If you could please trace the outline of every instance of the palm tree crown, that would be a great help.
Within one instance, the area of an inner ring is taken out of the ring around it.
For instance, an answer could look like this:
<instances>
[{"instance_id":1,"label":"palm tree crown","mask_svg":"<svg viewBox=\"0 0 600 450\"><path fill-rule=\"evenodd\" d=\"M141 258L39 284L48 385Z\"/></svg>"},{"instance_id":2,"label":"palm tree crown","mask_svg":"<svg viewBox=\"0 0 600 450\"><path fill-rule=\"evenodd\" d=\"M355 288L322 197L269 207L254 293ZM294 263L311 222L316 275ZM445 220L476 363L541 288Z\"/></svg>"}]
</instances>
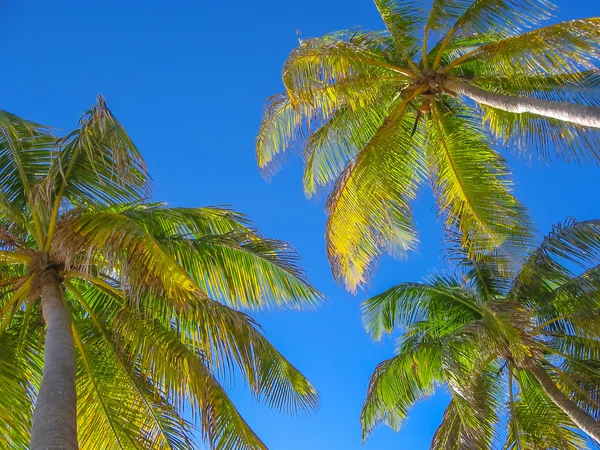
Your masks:
<instances>
[{"instance_id":1,"label":"palm tree crown","mask_svg":"<svg viewBox=\"0 0 600 450\"><path fill-rule=\"evenodd\" d=\"M387 30L381 32L350 30L305 40L289 56L282 71L285 92L268 99L257 139L258 165L267 173L274 172L286 149L303 148L305 193L311 197L320 186L333 186L326 205L328 220L326 230L328 255L335 276L351 290L368 283L378 257L385 252L395 254L413 248L417 240L409 205L422 181L428 180L437 198L438 209L449 231L462 236L464 246L474 253L490 250L519 237L527 227L527 215L512 194L508 167L492 143L508 144L530 154L536 149L544 159L554 147L557 156L566 159L600 161L600 78L597 67L600 33L600 18L574 20L523 32L525 28L548 20L552 6L547 0L433 0L428 15L412 0L374 0Z\"/></svg>"},{"instance_id":2,"label":"palm tree crown","mask_svg":"<svg viewBox=\"0 0 600 450\"><path fill-rule=\"evenodd\" d=\"M79 128L57 140L47 128L0 111L0 439L14 449L64 448L107 449L197 449L193 433L198 425L205 440L215 449L266 449L238 412L221 384L224 377L237 373L244 378L255 396L276 408L291 412L314 408L318 395L310 383L268 342L255 321L242 311L269 306L300 306L314 304L321 295L309 285L294 252L287 243L263 237L244 216L226 208L173 208L145 200L152 189L143 159L101 97L96 105L82 116Z\"/></svg>"},{"instance_id":3,"label":"palm tree crown","mask_svg":"<svg viewBox=\"0 0 600 450\"><path fill-rule=\"evenodd\" d=\"M363 429L365 437L381 422L398 429L416 402L445 385L452 398L430 446L435 449L490 449L499 435L506 436L505 449L585 449L585 439L573 428L578 427L600 442L600 391L600 339L600 220L582 221L557 226L529 256L515 274L499 273L499 255L475 261L459 253L459 276L434 275L423 283L402 283L365 302L363 312L366 327L376 339L398 327L403 328L396 356L379 364L371 378L362 414ZM497 433L503 412L507 414L507 432Z\"/></svg>"}]
</instances>

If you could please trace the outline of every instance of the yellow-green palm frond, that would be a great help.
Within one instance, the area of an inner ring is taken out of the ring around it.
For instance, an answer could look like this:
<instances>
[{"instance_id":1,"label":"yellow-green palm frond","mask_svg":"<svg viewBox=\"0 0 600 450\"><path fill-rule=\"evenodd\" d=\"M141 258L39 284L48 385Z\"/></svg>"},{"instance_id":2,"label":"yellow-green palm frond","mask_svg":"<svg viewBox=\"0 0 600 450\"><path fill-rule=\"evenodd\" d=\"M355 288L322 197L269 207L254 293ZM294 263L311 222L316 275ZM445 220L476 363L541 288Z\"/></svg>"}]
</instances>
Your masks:
<instances>
[{"instance_id":1,"label":"yellow-green palm frond","mask_svg":"<svg viewBox=\"0 0 600 450\"><path fill-rule=\"evenodd\" d=\"M551 448L565 450L587 449L586 441L575 429L574 425L567 416L550 401L534 378L523 370L516 375L516 384L519 390L515 395L508 419L508 432L504 449L509 450L533 450L541 448Z\"/></svg>"},{"instance_id":2,"label":"yellow-green palm frond","mask_svg":"<svg viewBox=\"0 0 600 450\"><path fill-rule=\"evenodd\" d=\"M422 133L417 133L411 139L411 131L415 122L415 114L406 112L407 100L403 100L391 106L386 118L361 151L346 167L336 182L327 202L328 219L326 229L328 257L335 277L343 282L351 292L368 283L377 258L385 252L395 255L401 254L414 246L416 239L408 200L414 198L418 181L424 176L424 162L419 147L422 142Z\"/></svg>"},{"instance_id":3,"label":"yellow-green palm frond","mask_svg":"<svg viewBox=\"0 0 600 450\"><path fill-rule=\"evenodd\" d=\"M302 147L311 130L321 125L340 109L356 110L376 103L383 98L381 93L407 85L409 78L405 75L397 73L390 61L394 56L381 57L381 51L373 54L373 61L369 57L374 47L387 45L385 40L378 34L367 34L346 32L334 34L323 38L306 41L290 55L284 68L284 78L286 93L274 96L267 100L256 142L256 148L259 167L267 174L275 173L286 150Z\"/></svg>"},{"instance_id":4,"label":"yellow-green palm frond","mask_svg":"<svg viewBox=\"0 0 600 450\"><path fill-rule=\"evenodd\" d=\"M584 127L574 124L554 119L546 118L526 113L517 115L482 105L483 119L492 134L500 144L517 152L517 154L531 160L533 155L537 155L538 159L544 161L550 161L554 159L570 162L587 162L600 163L600 129Z\"/></svg>"},{"instance_id":5,"label":"yellow-green palm frond","mask_svg":"<svg viewBox=\"0 0 600 450\"><path fill-rule=\"evenodd\" d=\"M104 428L109 431L106 442L125 442L140 433L148 439L142 448L196 448L191 444L190 425L181 418L182 411L191 411L194 422L201 428L204 438L217 449L262 449L266 448L237 411L218 379L232 374L233 368L244 377L253 393L274 408L291 412L315 408L317 397L315 390L301 374L270 345L252 320L244 314L209 300L198 301L192 309L182 313L175 311L165 318L151 310L135 312L124 301L85 282L68 282L67 286L77 303L85 308L87 319L77 322L84 350L89 354L89 366L79 364L88 374L81 387L92 405L86 405L86 411L104 413ZM86 426L90 440L97 439L95 427ZM130 414L120 414L120 408L127 408ZM157 303L141 300L140 305Z\"/></svg>"},{"instance_id":6,"label":"yellow-green palm frond","mask_svg":"<svg viewBox=\"0 0 600 450\"><path fill-rule=\"evenodd\" d=\"M598 264L598 256L600 249L600 220L579 221L571 220L554 226L552 232L547 235L539 246L529 256L514 281L509 297L516 299L528 305L536 305L537 298L542 294L551 291L574 276L572 270L579 270L584 271L591 266Z\"/></svg>"},{"instance_id":7,"label":"yellow-green palm frond","mask_svg":"<svg viewBox=\"0 0 600 450\"><path fill-rule=\"evenodd\" d=\"M319 187L325 187L331 185L343 171L348 163L363 149L382 124L390 110L390 105L385 100L377 107L373 106L363 108L353 111L348 107L342 107L336 111L317 129L310 136L307 140L304 153L304 175L303 180L305 193L309 197L316 193Z\"/></svg>"},{"instance_id":8,"label":"yellow-green palm frond","mask_svg":"<svg viewBox=\"0 0 600 450\"><path fill-rule=\"evenodd\" d=\"M547 74L551 75L572 74L582 70L595 70L599 55L600 23L600 18L589 18L569 21L541 28L487 44L480 47L469 56L458 62L453 72L466 77L470 74L512 77Z\"/></svg>"},{"instance_id":9,"label":"yellow-green palm frond","mask_svg":"<svg viewBox=\"0 0 600 450\"><path fill-rule=\"evenodd\" d=\"M469 386L465 392L459 393L452 391L452 399L446 409L441 423L435 432L430 446L431 450L482 449L492 449L497 436L496 428L498 420L498 412L501 408L502 397L500 391L502 384L496 367L492 366L486 370L465 375L469 382L462 383Z\"/></svg>"},{"instance_id":10,"label":"yellow-green palm frond","mask_svg":"<svg viewBox=\"0 0 600 450\"><path fill-rule=\"evenodd\" d=\"M41 380L43 365L43 358L40 350L43 346L43 339L38 326L41 320L40 306L30 303L31 307L22 307L15 311L9 327L3 330L0 336L0 441L9 444L11 449L28 449L33 409L33 405Z\"/></svg>"},{"instance_id":11,"label":"yellow-green palm frond","mask_svg":"<svg viewBox=\"0 0 600 450\"><path fill-rule=\"evenodd\" d=\"M583 105L600 106L600 94L598 90L600 86L600 72L593 70L583 70L557 74L533 74L521 75L515 74L490 76L482 74L474 77L470 82L489 91L505 95L522 96L529 96L551 101L578 103Z\"/></svg>"},{"instance_id":12,"label":"yellow-green palm frond","mask_svg":"<svg viewBox=\"0 0 600 450\"><path fill-rule=\"evenodd\" d=\"M289 54L283 69L283 79L286 90L294 102L304 101L327 114L341 102L353 106L367 103L377 98L381 84L387 81L410 81L417 76L409 69L403 69L401 65L396 64L394 47L390 38L380 33L349 30L330 34L323 37L306 40Z\"/></svg>"},{"instance_id":13,"label":"yellow-green palm frond","mask_svg":"<svg viewBox=\"0 0 600 450\"><path fill-rule=\"evenodd\" d=\"M271 97L266 101L258 133L256 139L256 155L259 167L264 175L274 174L279 168L281 161L286 156L287 152L297 147L297 141L301 141L306 134L314 113L311 108L303 104L295 105L286 92Z\"/></svg>"},{"instance_id":14,"label":"yellow-green palm frond","mask_svg":"<svg viewBox=\"0 0 600 450\"><path fill-rule=\"evenodd\" d=\"M298 255L288 243L262 236L243 215L225 208L168 208L161 205L132 208L121 213L144 227L164 252L175 260L204 292L213 298L236 307L253 309L268 306L291 306L314 305L321 297L320 293L309 284L305 274L299 263Z\"/></svg>"},{"instance_id":15,"label":"yellow-green palm frond","mask_svg":"<svg viewBox=\"0 0 600 450\"><path fill-rule=\"evenodd\" d=\"M512 239L519 239L528 234L529 220L525 210L510 192L511 184L508 178L508 169L503 160L490 146L482 133L478 129L469 110L464 110L465 115L459 118L454 111L448 110L444 105L436 104L433 110L432 120L428 125L429 136L428 143L428 157L435 174L432 178L433 189L436 195L440 214L444 217L447 229L458 231L462 240L461 245L467 249L472 257L479 251L491 251L507 243Z\"/></svg>"},{"instance_id":16,"label":"yellow-green palm frond","mask_svg":"<svg viewBox=\"0 0 600 450\"><path fill-rule=\"evenodd\" d=\"M127 354L120 348L116 347L108 336L105 327L99 327L82 317L75 321L74 335L79 356L77 382L79 404L78 425L79 442L82 448L99 449L195 449L191 424L182 418L181 413L169 403L167 394L156 380L151 380L146 374L139 371L134 362L127 359ZM155 338L151 334L146 338Z\"/></svg>"},{"instance_id":17,"label":"yellow-green palm frond","mask_svg":"<svg viewBox=\"0 0 600 450\"><path fill-rule=\"evenodd\" d=\"M80 127L58 141L58 152L49 171L49 177L55 178L54 184L57 195L66 197L72 204L90 203L103 204L125 203L149 196L151 183L143 158L123 127L108 108L103 97L99 95L97 104L83 114L80 120Z\"/></svg>"},{"instance_id":18,"label":"yellow-green palm frond","mask_svg":"<svg viewBox=\"0 0 600 450\"><path fill-rule=\"evenodd\" d=\"M477 1L467 0L434 0L432 7L432 13L429 18L428 28L434 31L443 32L444 36L436 46L432 48L431 54L436 54L446 39L451 42L455 39L476 35L487 35L491 34L509 36L516 34L522 30L541 23L550 18L554 6L549 0L481 0Z\"/></svg>"},{"instance_id":19,"label":"yellow-green palm frond","mask_svg":"<svg viewBox=\"0 0 600 450\"><path fill-rule=\"evenodd\" d=\"M96 253L105 260L107 268L112 264L119 268L125 284L133 289L133 295L143 289L154 295L163 295L181 305L192 295L207 295L236 307L253 309L266 306L290 306L315 305L321 297L320 293L310 285L299 263L298 255L288 243L263 237L242 214L223 208L168 208L159 204L148 204L92 213L74 213L60 223L55 249L58 254L67 252L71 248L79 248L82 260L69 262L72 266L89 266L88 258ZM142 283L135 280L142 276Z\"/></svg>"},{"instance_id":20,"label":"yellow-green palm frond","mask_svg":"<svg viewBox=\"0 0 600 450\"><path fill-rule=\"evenodd\" d=\"M398 355L379 364L370 378L365 401L361 413L361 420L363 431L363 439L367 438L378 425L384 424L397 431L407 417L409 409L420 399L433 394L436 385L442 381L441 359L442 345L440 339L426 342L414 342Z\"/></svg>"},{"instance_id":21,"label":"yellow-green palm frond","mask_svg":"<svg viewBox=\"0 0 600 450\"><path fill-rule=\"evenodd\" d=\"M415 45L417 41L416 35L418 31L423 25L425 21L425 13L423 7L418 2L402 0L374 0L376 6L392 38L400 56L399 60L401 61L415 52Z\"/></svg>"},{"instance_id":22,"label":"yellow-green palm frond","mask_svg":"<svg viewBox=\"0 0 600 450\"><path fill-rule=\"evenodd\" d=\"M26 120L5 111L0 111L0 186L2 186L2 193L6 200L14 208L23 210L33 188L41 183L51 163L52 157L51 149L56 139L49 128Z\"/></svg>"},{"instance_id":23,"label":"yellow-green palm frond","mask_svg":"<svg viewBox=\"0 0 600 450\"><path fill-rule=\"evenodd\" d=\"M425 283L401 283L364 302L362 306L363 323L367 331L376 339L380 339L384 333L391 333L397 328L406 329L423 320L436 321L437 333L446 333L444 329L454 330L471 321L480 319L482 313L481 306L475 294L456 279L440 275L433 275Z\"/></svg>"},{"instance_id":24,"label":"yellow-green palm frond","mask_svg":"<svg viewBox=\"0 0 600 450\"><path fill-rule=\"evenodd\" d=\"M67 268L78 265L85 273L94 267L90 265L92 256L106 261L106 270L110 272L113 267L117 269L123 285L130 287L133 297L146 292L156 295L163 295L179 307L183 307L189 298L194 295L205 295L182 267L167 253L160 246L156 239L139 223L121 212L108 210L91 211L87 210L73 210L60 221L51 251L60 260L64 261Z\"/></svg>"}]
</instances>

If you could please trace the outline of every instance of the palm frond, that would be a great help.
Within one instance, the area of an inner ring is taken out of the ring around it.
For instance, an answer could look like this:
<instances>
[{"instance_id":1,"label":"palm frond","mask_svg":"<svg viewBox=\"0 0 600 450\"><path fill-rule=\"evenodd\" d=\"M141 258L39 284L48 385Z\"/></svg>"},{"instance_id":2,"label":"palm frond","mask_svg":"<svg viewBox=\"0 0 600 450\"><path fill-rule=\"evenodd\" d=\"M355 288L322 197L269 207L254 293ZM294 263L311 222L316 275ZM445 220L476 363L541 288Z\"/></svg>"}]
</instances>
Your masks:
<instances>
[{"instance_id":1,"label":"palm frond","mask_svg":"<svg viewBox=\"0 0 600 450\"><path fill-rule=\"evenodd\" d=\"M0 337L0 440L16 450L25 450L29 448L30 434L34 400L41 381L43 366L43 358L39 342L40 334L36 322L41 320L41 311L36 305L34 313L35 321L27 320L25 313L21 310L16 311L10 327L5 330Z\"/></svg>"},{"instance_id":2,"label":"palm frond","mask_svg":"<svg viewBox=\"0 0 600 450\"><path fill-rule=\"evenodd\" d=\"M534 30L481 46L469 57L464 58L453 71L458 74L465 76L476 71L478 75L489 75L507 77L515 77L549 75L562 75L569 76L583 70L596 70L596 63L600 55L598 43L600 39L600 18L591 18L564 22ZM522 17L527 20L527 16Z\"/></svg>"},{"instance_id":3,"label":"palm frond","mask_svg":"<svg viewBox=\"0 0 600 450\"><path fill-rule=\"evenodd\" d=\"M477 300L472 293L465 289L458 281L448 277L434 276L425 283L403 283L393 287L376 296L365 301L362 306L363 323L368 332L376 339L380 339L383 333L390 333L397 327L409 328L419 320L430 320L439 315L445 315L444 320L455 314L455 319L459 316L464 316L459 322L459 326L481 317L481 310Z\"/></svg>"},{"instance_id":4,"label":"palm frond","mask_svg":"<svg viewBox=\"0 0 600 450\"><path fill-rule=\"evenodd\" d=\"M536 297L545 291L552 291L557 284L562 284L573 276L572 270L584 270L599 264L598 256L600 248L600 220L577 221L572 220L554 226L552 232L548 234L538 248L533 251L521 269L512 286L509 298L515 298L522 302L535 302Z\"/></svg>"},{"instance_id":5,"label":"palm frond","mask_svg":"<svg viewBox=\"0 0 600 450\"><path fill-rule=\"evenodd\" d=\"M492 134L502 146L516 151L518 155L531 160L534 154L542 161L551 161L555 158L567 162L588 163L586 162L600 163L600 133L599 129L585 127L567 122L526 113L520 114L513 114L488 106L480 106L484 112L484 121Z\"/></svg>"},{"instance_id":6,"label":"palm frond","mask_svg":"<svg viewBox=\"0 0 600 450\"><path fill-rule=\"evenodd\" d=\"M517 378L520 389L514 405L514 412L509 415L509 431L504 449L513 449L532 450L542 448L552 448L564 450L588 449L584 438L574 430L574 426L568 417L551 402L533 377L525 372L519 372Z\"/></svg>"},{"instance_id":7,"label":"palm frond","mask_svg":"<svg viewBox=\"0 0 600 450\"><path fill-rule=\"evenodd\" d=\"M446 409L443 418L432 439L431 450L484 449L493 448L493 443L496 437L495 427L498 420L498 412L500 408L500 402L498 374L491 369L475 376L471 384L471 388L467 398L455 395Z\"/></svg>"},{"instance_id":8,"label":"palm frond","mask_svg":"<svg viewBox=\"0 0 600 450\"><path fill-rule=\"evenodd\" d=\"M377 258L386 251L393 255L400 255L413 247L416 240L408 201L415 196L417 183L422 176L424 163L418 147L422 134L411 136L415 116L403 111L410 97L397 104L364 148L339 177L327 202L328 219L326 229L328 257L335 277L342 280L351 292L368 282Z\"/></svg>"},{"instance_id":9,"label":"palm frond","mask_svg":"<svg viewBox=\"0 0 600 450\"><path fill-rule=\"evenodd\" d=\"M23 210L33 187L41 182L48 170L52 157L51 148L55 140L49 128L23 119L6 111L0 111L0 188L7 201L15 207Z\"/></svg>"},{"instance_id":10,"label":"palm frond","mask_svg":"<svg viewBox=\"0 0 600 450\"><path fill-rule=\"evenodd\" d=\"M304 152L304 174L303 181L305 193L309 197L313 195L320 186L328 186L338 178L348 164L367 144L370 139L385 120L386 114L389 110L389 105L385 102L378 106L373 105L353 111L349 106L342 107L337 110L319 127L313 132L307 140Z\"/></svg>"},{"instance_id":11,"label":"palm frond","mask_svg":"<svg viewBox=\"0 0 600 450\"><path fill-rule=\"evenodd\" d=\"M429 160L435 169L435 176L432 180L433 188L437 198L440 215L444 215L447 229L456 230L462 239L461 245L468 249L470 256L475 256L479 251L488 252L503 245L508 245L512 239L522 240L528 233L529 219L524 209L512 195L510 191L510 183L507 178L508 170L502 158L492 150L466 110L467 117L459 117L441 105L434 107L433 121L429 124L428 154Z\"/></svg>"},{"instance_id":12,"label":"palm frond","mask_svg":"<svg viewBox=\"0 0 600 450\"><path fill-rule=\"evenodd\" d=\"M181 307L194 295L205 295L184 269L179 265L175 259L162 249L156 239L141 225L131 218L122 213L108 210L93 211L85 210L73 210L59 222L52 250L61 260L65 260L67 268L74 264L81 266L84 271L89 270L91 256L98 255L106 261L106 268L117 267L123 284L130 287L134 298L144 292L165 296ZM83 249L83 261L71 261L67 258L76 256Z\"/></svg>"},{"instance_id":13,"label":"palm frond","mask_svg":"<svg viewBox=\"0 0 600 450\"><path fill-rule=\"evenodd\" d=\"M411 342L412 345L406 345L402 352L398 355L379 364L370 378L367 392L361 415L361 420L363 431L363 439L366 439L376 426L383 423L398 431L407 416L409 409L419 400L433 394L436 385L442 381L441 360L442 344L440 340L425 342Z\"/></svg>"},{"instance_id":14,"label":"palm frond","mask_svg":"<svg viewBox=\"0 0 600 450\"><path fill-rule=\"evenodd\" d=\"M297 146L296 141L301 139L306 133L306 128L310 125L311 109L301 104L296 106L286 92L268 98L263 109L263 113L256 139L256 154L258 165L264 175L271 175L278 171L282 159L286 157L286 152L293 149Z\"/></svg>"},{"instance_id":15,"label":"palm frond","mask_svg":"<svg viewBox=\"0 0 600 450\"><path fill-rule=\"evenodd\" d=\"M57 142L58 149L48 173L54 184L56 201L60 202L63 196L72 204L104 204L127 203L148 197L151 190L151 182L143 158L123 127L108 108L103 97L99 96L96 104L82 115L79 128Z\"/></svg>"},{"instance_id":16,"label":"palm frond","mask_svg":"<svg viewBox=\"0 0 600 450\"><path fill-rule=\"evenodd\" d=\"M402 59L404 59L412 53L417 42L416 32L424 25L425 15L421 5L417 2L402 0L374 0L376 6L380 14L387 29L394 40L394 44L398 50Z\"/></svg>"}]
</instances>

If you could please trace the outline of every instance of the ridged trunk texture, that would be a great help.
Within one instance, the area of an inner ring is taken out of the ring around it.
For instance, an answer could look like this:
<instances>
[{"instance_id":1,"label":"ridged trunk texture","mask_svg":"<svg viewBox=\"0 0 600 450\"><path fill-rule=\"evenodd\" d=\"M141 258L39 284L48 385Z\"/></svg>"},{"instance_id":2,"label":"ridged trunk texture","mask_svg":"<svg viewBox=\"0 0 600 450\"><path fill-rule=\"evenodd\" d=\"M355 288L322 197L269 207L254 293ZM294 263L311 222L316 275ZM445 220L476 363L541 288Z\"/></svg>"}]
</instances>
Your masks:
<instances>
[{"instance_id":1,"label":"ridged trunk texture","mask_svg":"<svg viewBox=\"0 0 600 450\"><path fill-rule=\"evenodd\" d=\"M588 106L563 102L558 102L532 98L511 96L498 94L484 90L464 82L452 80L443 80L443 87L448 90L465 95L478 103L483 104L505 111L513 113L529 113L589 127L600 128L600 108L592 106Z\"/></svg>"},{"instance_id":2,"label":"ridged trunk texture","mask_svg":"<svg viewBox=\"0 0 600 450\"><path fill-rule=\"evenodd\" d=\"M590 436L595 442L600 443L600 422L597 421L585 411L579 407L576 403L569 399L556 385L543 368L533 361L529 361L524 366L536 379L540 384L542 388L548 396L577 426L580 429Z\"/></svg>"},{"instance_id":3,"label":"ridged trunk texture","mask_svg":"<svg viewBox=\"0 0 600 450\"><path fill-rule=\"evenodd\" d=\"M76 399L76 359L72 329L72 321L71 316L63 301L61 285L56 271L50 268L45 271L41 278L41 301L43 316L47 327L44 354L44 368L42 381L35 407L30 446L30 450L77 450Z\"/></svg>"}]
</instances>

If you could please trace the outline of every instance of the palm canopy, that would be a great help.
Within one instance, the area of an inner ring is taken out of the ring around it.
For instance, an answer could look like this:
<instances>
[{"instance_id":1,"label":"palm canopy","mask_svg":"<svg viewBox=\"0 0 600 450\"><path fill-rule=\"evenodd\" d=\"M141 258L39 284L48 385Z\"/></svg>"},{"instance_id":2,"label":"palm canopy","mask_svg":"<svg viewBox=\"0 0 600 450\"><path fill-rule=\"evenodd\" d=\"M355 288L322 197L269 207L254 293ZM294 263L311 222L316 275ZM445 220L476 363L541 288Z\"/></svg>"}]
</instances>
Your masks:
<instances>
[{"instance_id":1,"label":"palm canopy","mask_svg":"<svg viewBox=\"0 0 600 450\"><path fill-rule=\"evenodd\" d=\"M82 116L79 128L57 140L48 128L0 111L0 412L0 439L14 449L29 448L33 408L41 386L47 337L42 316L41 284L50 271L58 279L72 324L72 335L76 352L77 438L82 449L175 449L198 448L194 435L197 428L214 449L262 449L266 448L238 412L221 383L236 374L243 377L253 394L279 410L293 412L314 409L319 396L305 377L270 344L255 321L242 310L272 307L315 305L321 295L310 286L289 244L262 236L243 215L225 208L173 208L143 200L152 191L143 158L101 97L96 105Z\"/></svg>"},{"instance_id":2,"label":"palm canopy","mask_svg":"<svg viewBox=\"0 0 600 450\"><path fill-rule=\"evenodd\" d=\"M410 206L419 185L427 179L436 196L439 213L445 220L446 226L462 236L464 245L474 254L491 250L521 235L527 216L512 194L508 166L493 144L510 145L519 151L549 159L552 150L558 158L600 162L600 78L597 67L600 33L600 18L569 21L524 32L527 27L540 24L550 17L551 3L545 0L432 0L430 13L412 0L374 0L387 30L380 32L349 30L305 40L291 52L283 68L284 92L268 99L256 142L258 165L267 174L273 173L286 153L297 148L304 154L304 191L311 197L318 188L332 186L326 206L328 217L326 231L328 255L335 276L352 292L368 282L378 258L385 252L396 254L414 248L417 239Z\"/></svg>"},{"instance_id":3,"label":"palm canopy","mask_svg":"<svg viewBox=\"0 0 600 450\"><path fill-rule=\"evenodd\" d=\"M444 386L452 399L430 444L433 449L493 448L493 443L501 436L506 436L505 449L585 449L585 441L575 427L591 426L585 430L598 440L600 409L599 385L600 337L600 219L582 222L570 222L557 226L529 256L519 269L510 274L497 272L497 257L474 261L460 254L457 276L435 275L421 283L402 283L366 301L363 306L365 328L377 339L399 327L403 329L396 356L379 364L371 378L361 417L365 438L380 423L398 429L407 418L412 405ZM507 428L503 433L498 431L504 422Z\"/></svg>"}]
</instances>

